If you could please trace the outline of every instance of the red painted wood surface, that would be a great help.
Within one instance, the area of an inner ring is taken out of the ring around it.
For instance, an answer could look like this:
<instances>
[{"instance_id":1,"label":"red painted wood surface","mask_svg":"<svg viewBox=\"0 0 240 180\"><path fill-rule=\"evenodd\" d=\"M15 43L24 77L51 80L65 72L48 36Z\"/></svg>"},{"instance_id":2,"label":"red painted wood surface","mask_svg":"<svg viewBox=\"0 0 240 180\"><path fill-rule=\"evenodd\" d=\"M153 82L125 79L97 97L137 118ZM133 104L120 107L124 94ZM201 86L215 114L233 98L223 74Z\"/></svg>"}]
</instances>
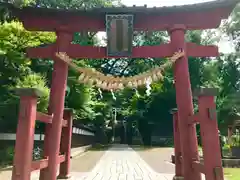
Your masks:
<instances>
[{"instance_id":1,"label":"red painted wood surface","mask_svg":"<svg viewBox=\"0 0 240 180\"><path fill-rule=\"evenodd\" d=\"M52 122L52 120L53 116L42 113L41 112L37 112L36 119L44 123L51 124ZM67 127L68 125L68 124L67 120L62 119L62 125L63 127Z\"/></svg>"},{"instance_id":2,"label":"red painted wood surface","mask_svg":"<svg viewBox=\"0 0 240 180\"><path fill-rule=\"evenodd\" d=\"M188 125L188 118L193 115L193 110L192 93L191 89L189 73L188 60L186 56L184 57L180 59L175 63L174 68L174 73L176 93L176 97L178 113L180 134L181 148L182 155L183 159L183 174L185 180L201 180L201 176L199 172L192 171L192 159L199 160L198 151L198 146L196 134L196 129L195 125ZM186 52L189 50L186 47L185 38L184 40L185 32L185 26L176 26L171 29L170 33L172 48L172 52L175 52L181 48Z\"/></svg>"},{"instance_id":3,"label":"red painted wood surface","mask_svg":"<svg viewBox=\"0 0 240 180\"><path fill-rule=\"evenodd\" d=\"M64 120L65 118L68 122L68 126L64 128L63 127L61 143L60 148L60 152L65 153L65 161L60 165L60 169L59 178L68 178L70 175L70 168L71 154L71 150L72 132L72 125L73 121L72 116L72 111L70 110L65 110L64 113Z\"/></svg>"},{"instance_id":4,"label":"red painted wood surface","mask_svg":"<svg viewBox=\"0 0 240 180\"><path fill-rule=\"evenodd\" d=\"M67 127L68 125L68 124L67 120L62 119L62 127Z\"/></svg>"},{"instance_id":5,"label":"red painted wood surface","mask_svg":"<svg viewBox=\"0 0 240 180\"><path fill-rule=\"evenodd\" d=\"M49 115L39 112L37 112L37 114L36 119L42 122L50 124L51 122L52 124L52 117L54 116Z\"/></svg>"},{"instance_id":6,"label":"red painted wood surface","mask_svg":"<svg viewBox=\"0 0 240 180\"><path fill-rule=\"evenodd\" d=\"M59 155L58 160L58 164L63 163L64 162L66 158L65 159L65 155Z\"/></svg>"},{"instance_id":7,"label":"red painted wood surface","mask_svg":"<svg viewBox=\"0 0 240 180\"><path fill-rule=\"evenodd\" d=\"M179 125L178 113L177 111L173 113L173 125L174 129L173 127L174 135L174 145L175 161L175 176L178 177L183 177L183 173L182 175L183 169L182 164L180 160L181 155L182 157L181 148L180 136Z\"/></svg>"},{"instance_id":8,"label":"red painted wood surface","mask_svg":"<svg viewBox=\"0 0 240 180\"><path fill-rule=\"evenodd\" d=\"M47 167L48 165L48 158L44 159L38 160L32 162L31 165L31 171L34 171L43 169ZM58 164L62 163L66 160L65 155L59 155L58 160Z\"/></svg>"},{"instance_id":9,"label":"red painted wood surface","mask_svg":"<svg viewBox=\"0 0 240 180\"><path fill-rule=\"evenodd\" d=\"M198 124L199 122L198 116L196 113L195 115L189 116L188 121L189 126L190 125L194 124Z\"/></svg>"},{"instance_id":10,"label":"red painted wood surface","mask_svg":"<svg viewBox=\"0 0 240 180\"><path fill-rule=\"evenodd\" d=\"M220 24L222 19L226 19L229 15L233 9L232 5L231 7L213 9L205 10L204 13L200 11L192 12L184 11L186 12L174 12L166 14L154 15L152 14L150 15L143 13L136 14L134 18L134 26L133 26L135 30L166 30L170 28L176 24L184 24L187 29L191 30L208 29L217 28ZM27 30L42 31L54 31L60 27L65 26L68 31L74 32L78 32L86 30L95 32L98 31L105 31L106 28L105 23L105 16L103 16L71 15L61 12L58 17L40 16L28 15L20 17L21 21L23 21L24 26Z\"/></svg>"},{"instance_id":11,"label":"red painted wood surface","mask_svg":"<svg viewBox=\"0 0 240 180\"><path fill-rule=\"evenodd\" d=\"M194 43L190 42L186 42L186 48L187 50L186 55L192 57L215 57L219 56L219 54L218 47L213 45L206 46L202 45L198 45Z\"/></svg>"},{"instance_id":12,"label":"red painted wood surface","mask_svg":"<svg viewBox=\"0 0 240 180\"><path fill-rule=\"evenodd\" d=\"M179 158L181 165L183 162L183 157L181 155Z\"/></svg>"},{"instance_id":13,"label":"red painted wood surface","mask_svg":"<svg viewBox=\"0 0 240 180\"><path fill-rule=\"evenodd\" d=\"M35 125L36 115L37 97L35 96L21 96L20 101L20 107L18 123L16 135L16 139L15 150L13 166L12 176L12 180L30 180L31 170L32 155L34 140L34 130Z\"/></svg>"},{"instance_id":14,"label":"red painted wood surface","mask_svg":"<svg viewBox=\"0 0 240 180\"><path fill-rule=\"evenodd\" d=\"M171 49L171 44L161 44L163 45L155 46L146 46L134 47L133 50L131 58L149 58L149 57L153 58L168 57L172 56L173 53ZM75 58L109 58L107 55L107 48L103 47L81 46L77 44L71 44L66 50L67 53L70 57ZM219 56L218 47L216 46L205 46L197 45L193 43L187 43L187 56L196 57L214 57ZM27 54L29 58L53 58L55 55L56 49L56 45L50 45L46 47L28 48L27 50Z\"/></svg>"},{"instance_id":15,"label":"red painted wood surface","mask_svg":"<svg viewBox=\"0 0 240 180\"><path fill-rule=\"evenodd\" d=\"M40 170L46 168L48 165L48 159L40 159L42 160L33 161L31 165L31 171Z\"/></svg>"},{"instance_id":16,"label":"red painted wood surface","mask_svg":"<svg viewBox=\"0 0 240 180\"><path fill-rule=\"evenodd\" d=\"M206 180L224 180L222 165L220 146L219 138L218 133L218 126L217 121L216 112L212 113L214 119L210 119L209 115L208 108L215 109L216 109L215 101L214 100L214 96L200 96L198 100L199 104L198 106L199 112L199 118L201 130L200 133L201 133L201 137L203 149L203 154L205 169L205 174ZM221 173L220 171L219 177L215 178L214 170L216 167L220 168Z\"/></svg>"},{"instance_id":17,"label":"red painted wood surface","mask_svg":"<svg viewBox=\"0 0 240 180\"><path fill-rule=\"evenodd\" d=\"M202 164L198 161L194 161L192 162L192 166L194 170L194 171L203 173L204 175L205 173L205 168L203 164Z\"/></svg>"},{"instance_id":18,"label":"red painted wood surface","mask_svg":"<svg viewBox=\"0 0 240 180\"><path fill-rule=\"evenodd\" d=\"M47 144L49 145L48 153L49 161L48 166L46 170L46 179L49 180L56 180L56 176L58 160L58 156L60 148L60 143L62 128L62 123L64 106L65 94L68 72L68 68L67 64L57 60L57 57L55 58L53 74L54 78L52 81L52 87L54 86L52 93L52 97L53 96L51 100L52 112L54 114L50 133L49 132L49 136L51 139L51 143ZM65 51L72 40L72 34L70 34L66 32L58 32L57 35L58 35L57 42L56 42L58 46L58 51Z\"/></svg>"}]
</instances>

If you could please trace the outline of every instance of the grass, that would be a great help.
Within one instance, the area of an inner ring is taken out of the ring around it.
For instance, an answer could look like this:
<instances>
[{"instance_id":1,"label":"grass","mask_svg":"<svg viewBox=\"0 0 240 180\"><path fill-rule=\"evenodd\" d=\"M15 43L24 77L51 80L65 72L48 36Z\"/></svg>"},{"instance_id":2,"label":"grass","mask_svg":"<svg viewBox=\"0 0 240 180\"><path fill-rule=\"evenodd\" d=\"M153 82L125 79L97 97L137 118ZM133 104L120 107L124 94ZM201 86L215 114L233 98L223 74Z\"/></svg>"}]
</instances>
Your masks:
<instances>
[{"instance_id":1,"label":"grass","mask_svg":"<svg viewBox=\"0 0 240 180\"><path fill-rule=\"evenodd\" d=\"M150 146L136 145L130 145L133 149L142 150L148 150L153 148Z\"/></svg>"},{"instance_id":2,"label":"grass","mask_svg":"<svg viewBox=\"0 0 240 180\"><path fill-rule=\"evenodd\" d=\"M223 147L222 150L223 156L226 157L230 157L231 156L231 152L229 148L225 147ZM198 149L199 155L202 156L203 154L202 146L201 148L199 145Z\"/></svg>"},{"instance_id":3,"label":"grass","mask_svg":"<svg viewBox=\"0 0 240 180\"><path fill-rule=\"evenodd\" d=\"M230 180L239 180L240 178L240 168L224 168L224 173L227 179Z\"/></svg>"},{"instance_id":4,"label":"grass","mask_svg":"<svg viewBox=\"0 0 240 180\"><path fill-rule=\"evenodd\" d=\"M97 143L98 144L93 145L91 148L90 147L88 151L99 151L106 150L111 146L109 144L105 145Z\"/></svg>"}]
</instances>

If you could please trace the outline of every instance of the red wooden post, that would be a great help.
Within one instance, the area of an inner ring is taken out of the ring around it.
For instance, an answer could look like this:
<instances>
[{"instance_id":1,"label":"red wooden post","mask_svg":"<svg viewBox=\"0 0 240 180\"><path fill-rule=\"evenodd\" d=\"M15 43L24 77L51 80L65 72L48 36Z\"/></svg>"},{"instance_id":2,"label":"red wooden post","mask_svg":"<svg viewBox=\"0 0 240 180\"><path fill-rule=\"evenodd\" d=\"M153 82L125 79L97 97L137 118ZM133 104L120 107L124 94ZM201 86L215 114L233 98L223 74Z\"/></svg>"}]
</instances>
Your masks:
<instances>
[{"instance_id":1,"label":"red wooden post","mask_svg":"<svg viewBox=\"0 0 240 180\"><path fill-rule=\"evenodd\" d=\"M37 98L42 93L36 89L26 88L22 88L24 89L17 89L16 92L20 97L20 106L18 123L16 135L16 139L15 150L13 167L12 176L12 180L30 180L31 172L32 155L34 140L35 125L36 115L37 102Z\"/></svg>"},{"instance_id":2,"label":"red wooden post","mask_svg":"<svg viewBox=\"0 0 240 180\"><path fill-rule=\"evenodd\" d=\"M51 86L50 93L49 103L48 112L49 115L52 115L54 111L56 99L58 99L57 93L54 92L58 91L58 85L57 87L58 82L56 70L58 67L58 65L55 61L52 74ZM43 153L45 158L47 158L49 155L49 150L51 142L50 131L51 133L52 124L45 124L45 129L44 144L44 148ZM40 172L40 180L44 180L48 178L47 177L48 167L47 168L41 169Z\"/></svg>"},{"instance_id":3,"label":"red wooden post","mask_svg":"<svg viewBox=\"0 0 240 180\"><path fill-rule=\"evenodd\" d=\"M220 146L219 138L218 133L218 126L216 114L216 107L214 97L217 93L217 89L211 88L204 88L206 89L201 89L199 90L194 94L198 96L199 106L199 119L201 131L201 136L203 149L203 153L205 170L205 174L206 180L224 180L222 164Z\"/></svg>"},{"instance_id":4,"label":"red wooden post","mask_svg":"<svg viewBox=\"0 0 240 180\"><path fill-rule=\"evenodd\" d=\"M60 172L58 178L59 179L66 179L70 178L70 164L71 150L72 132L72 123L73 125L72 114L73 113L72 109L65 109L64 112L64 119L68 121L67 127L64 127L62 133L62 139L60 148L60 152L64 153L65 155L65 160L60 166Z\"/></svg>"},{"instance_id":5,"label":"red wooden post","mask_svg":"<svg viewBox=\"0 0 240 180\"><path fill-rule=\"evenodd\" d=\"M54 92L53 105L53 117L52 126L50 134L51 142L49 145L49 151L48 153L49 157L46 180L56 180L57 174L57 167L59 163L59 159L58 159L60 147L60 143L62 128L62 123L64 106L65 94L66 84L67 82L68 68L67 64L63 62L56 57L53 59L55 60L54 65L54 72L55 76L53 84L54 88ZM71 34L63 29L62 29L57 32L57 47L56 51L61 52L66 52L68 48L68 45L71 43L72 39L72 34Z\"/></svg>"},{"instance_id":6,"label":"red wooden post","mask_svg":"<svg viewBox=\"0 0 240 180\"><path fill-rule=\"evenodd\" d=\"M177 109L172 109L171 112L173 115L173 124L174 140L174 146L175 162L175 175L174 180L181 180L185 179L183 178L182 169L182 165L180 159L182 155L181 154L181 149L180 138L180 134L178 122L178 114Z\"/></svg>"},{"instance_id":7,"label":"red wooden post","mask_svg":"<svg viewBox=\"0 0 240 180\"><path fill-rule=\"evenodd\" d=\"M181 140L181 149L183 160L183 174L185 180L200 180L201 176L199 172L194 172L191 165L193 160L199 160L198 150L198 146L196 134L196 129L195 125L188 125L188 121L189 117L193 115L193 110L192 93L191 89L189 73L188 64L188 59L185 54L185 56L181 58L175 63L174 70L175 81L176 93L176 98L178 111L179 123L179 127L181 134L180 138ZM176 25L169 30L170 33L172 50L174 53L180 49L184 50L187 54L185 39L185 25Z\"/></svg>"}]
</instances>

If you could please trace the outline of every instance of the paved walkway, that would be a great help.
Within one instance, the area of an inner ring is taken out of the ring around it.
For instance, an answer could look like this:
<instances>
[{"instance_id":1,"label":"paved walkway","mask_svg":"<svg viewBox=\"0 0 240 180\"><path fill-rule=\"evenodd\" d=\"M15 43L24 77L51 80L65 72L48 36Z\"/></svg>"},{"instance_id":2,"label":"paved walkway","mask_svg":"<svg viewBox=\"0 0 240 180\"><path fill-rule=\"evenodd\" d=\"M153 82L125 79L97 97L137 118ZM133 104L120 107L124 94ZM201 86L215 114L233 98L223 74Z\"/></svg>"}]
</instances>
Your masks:
<instances>
[{"instance_id":1,"label":"paved walkway","mask_svg":"<svg viewBox=\"0 0 240 180\"><path fill-rule=\"evenodd\" d=\"M160 174L153 171L148 164L143 161L137 153L131 148L126 145L115 145L107 151L106 152L94 168L90 173L83 174L73 173L71 174L73 175L72 180L169 180L173 178L173 174Z\"/></svg>"}]
</instances>

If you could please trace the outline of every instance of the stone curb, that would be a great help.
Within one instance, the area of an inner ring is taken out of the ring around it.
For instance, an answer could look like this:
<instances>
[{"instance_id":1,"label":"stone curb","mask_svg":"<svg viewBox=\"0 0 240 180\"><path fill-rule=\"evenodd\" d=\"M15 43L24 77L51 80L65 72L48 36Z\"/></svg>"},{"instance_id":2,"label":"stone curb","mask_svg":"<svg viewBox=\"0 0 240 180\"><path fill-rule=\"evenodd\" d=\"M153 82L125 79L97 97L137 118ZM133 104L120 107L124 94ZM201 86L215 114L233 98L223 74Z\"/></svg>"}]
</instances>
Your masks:
<instances>
[{"instance_id":1,"label":"stone curb","mask_svg":"<svg viewBox=\"0 0 240 180\"><path fill-rule=\"evenodd\" d=\"M88 146L84 146L76 148L72 148L71 151L71 158L73 158L82 154L88 151L92 146L93 145L86 145Z\"/></svg>"},{"instance_id":2,"label":"stone curb","mask_svg":"<svg viewBox=\"0 0 240 180\"><path fill-rule=\"evenodd\" d=\"M73 158L86 152L93 146L91 145L86 145L88 146L83 146L76 148L72 148L71 151L71 158ZM12 166L6 166L8 167L0 168L0 171L10 170L14 167Z\"/></svg>"}]
</instances>

